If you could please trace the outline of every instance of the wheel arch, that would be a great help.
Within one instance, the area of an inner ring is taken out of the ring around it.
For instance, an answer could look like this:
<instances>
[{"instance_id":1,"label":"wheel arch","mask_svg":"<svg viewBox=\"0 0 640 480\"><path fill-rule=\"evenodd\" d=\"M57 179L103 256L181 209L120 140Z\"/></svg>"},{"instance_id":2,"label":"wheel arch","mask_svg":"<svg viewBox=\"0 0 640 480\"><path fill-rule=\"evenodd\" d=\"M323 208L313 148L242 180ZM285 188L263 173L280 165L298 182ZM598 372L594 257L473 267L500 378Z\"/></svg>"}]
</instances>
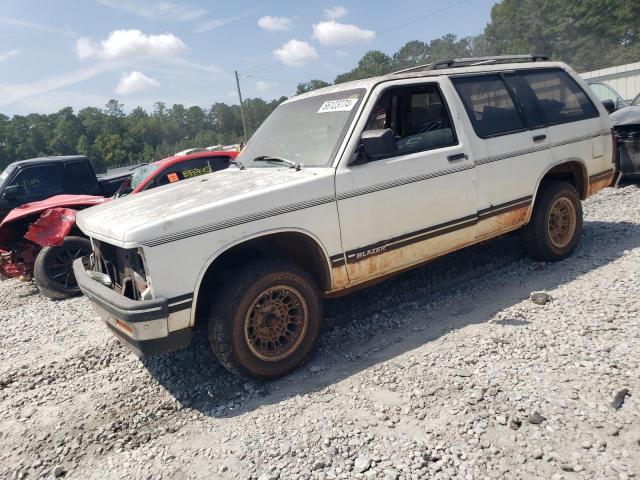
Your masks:
<instances>
[{"instance_id":1,"label":"wheel arch","mask_svg":"<svg viewBox=\"0 0 640 480\"><path fill-rule=\"evenodd\" d=\"M553 162L548 168L542 172L537 181L530 209L526 224L530 220L533 210L536 201L541 187L545 181L550 181L554 180L561 181L566 181L574 186L581 200L587 199L589 187L589 179L586 166L582 159L575 157Z\"/></svg>"},{"instance_id":2,"label":"wheel arch","mask_svg":"<svg viewBox=\"0 0 640 480\"><path fill-rule=\"evenodd\" d=\"M280 228L271 230L240 238L218 250L211 255L199 273L194 290L190 322L190 326L197 326L199 318L208 313L213 295L205 298L201 293L214 286L214 281L227 271L268 255L278 258L291 260L309 272L316 281L322 293L330 290L333 280L330 258L325 247L316 235L304 229L290 228Z\"/></svg>"}]
</instances>

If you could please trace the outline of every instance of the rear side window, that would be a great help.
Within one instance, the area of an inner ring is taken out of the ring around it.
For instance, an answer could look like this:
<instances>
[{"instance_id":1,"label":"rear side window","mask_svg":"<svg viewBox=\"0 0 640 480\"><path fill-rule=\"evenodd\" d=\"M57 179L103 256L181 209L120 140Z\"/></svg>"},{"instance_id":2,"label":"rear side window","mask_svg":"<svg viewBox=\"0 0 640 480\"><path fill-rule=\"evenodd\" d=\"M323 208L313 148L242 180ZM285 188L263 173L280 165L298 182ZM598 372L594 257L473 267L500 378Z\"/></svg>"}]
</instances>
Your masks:
<instances>
[{"instance_id":1,"label":"rear side window","mask_svg":"<svg viewBox=\"0 0 640 480\"><path fill-rule=\"evenodd\" d=\"M86 162L73 162L64 164L64 175L65 189L68 193L73 194L91 193L96 190L97 182L96 178Z\"/></svg>"},{"instance_id":2,"label":"rear side window","mask_svg":"<svg viewBox=\"0 0 640 480\"><path fill-rule=\"evenodd\" d=\"M561 70L545 70L537 71L520 72L521 77L530 86L548 125L549 124L558 124L596 117L599 115L597 110L580 86L565 72Z\"/></svg>"},{"instance_id":3,"label":"rear side window","mask_svg":"<svg viewBox=\"0 0 640 480\"><path fill-rule=\"evenodd\" d=\"M452 78L453 83L461 98L473 125L475 131L478 136L484 138L524 130L525 126L510 94L499 75L483 75L479 76Z\"/></svg>"}]
</instances>

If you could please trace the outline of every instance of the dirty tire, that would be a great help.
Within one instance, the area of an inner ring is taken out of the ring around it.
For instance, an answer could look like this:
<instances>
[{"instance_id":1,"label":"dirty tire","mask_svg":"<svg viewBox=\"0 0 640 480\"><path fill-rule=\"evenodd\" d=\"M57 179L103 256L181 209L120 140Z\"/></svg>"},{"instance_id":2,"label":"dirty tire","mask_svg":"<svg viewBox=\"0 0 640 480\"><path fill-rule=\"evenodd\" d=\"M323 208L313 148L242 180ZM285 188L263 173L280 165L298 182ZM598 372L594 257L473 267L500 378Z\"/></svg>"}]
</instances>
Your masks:
<instances>
[{"instance_id":1,"label":"dirty tire","mask_svg":"<svg viewBox=\"0 0 640 480\"><path fill-rule=\"evenodd\" d=\"M582 230L583 218L581 201L574 187L570 183L559 181L547 182L542 186L535 203L530 221L524 228L522 234L523 244L526 254L537 260L544 261L556 261L566 258L576 249Z\"/></svg>"},{"instance_id":2,"label":"dirty tire","mask_svg":"<svg viewBox=\"0 0 640 480\"><path fill-rule=\"evenodd\" d=\"M237 376L254 379L271 379L285 375L301 364L315 348L322 316L322 304L318 288L310 275L294 263L282 260L262 260L243 267L228 278L223 287L216 295L209 317L209 338L213 352L223 366Z\"/></svg>"},{"instance_id":3,"label":"dirty tire","mask_svg":"<svg viewBox=\"0 0 640 480\"><path fill-rule=\"evenodd\" d=\"M92 250L90 241L85 238L73 236L65 237L62 245L45 247L38 253L34 266L34 280L41 293L50 299L65 299L80 294L72 268L73 260L90 254Z\"/></svg>"}]
</instances>

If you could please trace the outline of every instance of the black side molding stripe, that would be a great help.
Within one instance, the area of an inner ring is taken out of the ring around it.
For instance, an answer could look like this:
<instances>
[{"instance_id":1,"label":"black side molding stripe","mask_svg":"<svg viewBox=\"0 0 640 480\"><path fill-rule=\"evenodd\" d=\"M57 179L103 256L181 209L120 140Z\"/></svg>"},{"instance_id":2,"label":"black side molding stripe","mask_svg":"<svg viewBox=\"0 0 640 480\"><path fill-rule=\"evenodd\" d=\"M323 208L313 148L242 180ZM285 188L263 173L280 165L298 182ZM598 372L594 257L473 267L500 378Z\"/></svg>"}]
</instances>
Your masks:
<instances>
[{"instance_id":1,"label":"black side molding stripe","mask_svg":"<svg viewBox=\"0 0 640 480\"><path fill-rule=\"evenodd\" d=\"M160 236L140 242L141 244L149 247L153 247L179 240L208 233L267 218L304 209L331 203L335 201L335 197L332 195L309 200L246 215L207 225L183 230L172 234Z\"/></svg>"},{"instance_id":2,"label":"black side molding stripe","mask_svg":"<svg viewBox=\"0 0 640 480\"><path fill-rule=\"evenodd\" d=\"M171 315L171 313L175 313L179 311L190 309L192 305L191 302L184 302L186 303L181 303L173 305L169 305L168 307L168 311Z\"/></svg>"},{"instance_id":3,"label":"black side molding stripe","mask_svg":"<svg viewBox=\"0 0 640 480\"><path fill-rule=\"evenodd\" d=\"M614 173L614 169L609 169L602 172L597 173L589 177L589 182L593 182L607 177Z\"/></svg>"},{"instance_id":4,"label":"black side molding stripe","mask_svg":"<svg viewBox=\"0 0 640 480\"><path fill-rule=\"evenodd\" d=\"M497 206L487 208L479 211L478 216L480 220L492 217L498 215L527 206L530 204L533 197L531 196L527 196Z\"/></svg>"},{"instance_id":5,"label":"black side molding stripe","mask_svg":"<svg viewBox=\"0 0 640 480\"><path fill-rule=\"evenodd\" d=\"M192 299L193 298L193 294L192 293L189 293L174 297L173 297L167 300L169 304L178 303L183 301Z\"/></svg>"},{"instance_id":6,"label":"black side molding stripe","mask_svg":"<svg viewBox=\"0 0 640 480\"><path fill-rule=\"evenodd\" d=\"M377 184L353 190L340 193L337 197L338 200L343 200L375 192L419 182L468 170L474 168L474 165L467 164L440 170L426 174L403 178Z\"/></svg>"},{"instance_id":7,"label":"black side molding stripe","mask_svg":"<svg viewBox=\"0 0 640 480\"><path fill-rule=\"evenodd\" d=\"M487 157L475 160L475 164L476 166L516 157L549 149L550 148L563 146L603 136L607 136L611 134L611 130L603 130L594 134L590 134L572 138L557 142L550 143L525 149L494 156Z\"/></svg>"},{"instance_id":8,"label":"black side molding stripe","mask_svg":"<svg viewBox=\"0 0 640 480\"><path fill-rule=\"evenodd\" d=\"M379 254L401 248L405 246L459 230L470 227L481 221L516 209L531 206L532 196L527 196L484 209L473 215L463 217L389 239L377 242L366 246L351 250L346 253L347 259L347 264L356 263L363 259ZM336 254L332 259L332 265L339 265L333 262L333 258L339 258Z\"/></svg>"}]
</instances>

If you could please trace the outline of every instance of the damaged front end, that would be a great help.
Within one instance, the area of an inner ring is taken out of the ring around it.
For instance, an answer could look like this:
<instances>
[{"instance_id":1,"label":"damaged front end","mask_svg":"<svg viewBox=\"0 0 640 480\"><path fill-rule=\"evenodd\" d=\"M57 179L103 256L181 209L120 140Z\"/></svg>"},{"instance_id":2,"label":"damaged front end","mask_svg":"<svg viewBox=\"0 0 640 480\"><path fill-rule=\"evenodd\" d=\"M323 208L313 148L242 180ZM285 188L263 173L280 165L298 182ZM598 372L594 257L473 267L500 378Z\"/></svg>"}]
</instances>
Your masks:
<instances>
[{"instance_id":1,"label":"damaged front end","mask_svg":"<svg viewBox=\"0 0 640 480\"><path fill-rule=\"evenodd\" d=\"M613 125L614 145L619 170L621 177L636 178L640 178L640 107L631 106L625 107L611 114L610 117Z\"/></svg>"},{"instance_id":2,"label":"damaged front end","mask_svg":"<svg viewBox=\"0 0 640 480\"><path fill-rule=\"evenodd\" d=\"M55 208L44 211L34 222L31 216L8 222L4 221L0 227L0 279L13 278L29 279L32 273L36 257L41 249L48 246L59 246L64 242L64 238L69 234L75 225L76 210L65 208Z\"/></svg>"},{"instance_id":3,"label":"damaged front end","mask_svg":"<svg viewBox=\"0 0 640 480\"><path fill-rule=\"evenodd\" d=\"M148 283L147 276L144 265L144 261L140 249L125 249L93 239L93 254L90 260L91 264L88 275L121 295L132 300L149 300L153 297Z\"/></svg>"}]
</instances>

